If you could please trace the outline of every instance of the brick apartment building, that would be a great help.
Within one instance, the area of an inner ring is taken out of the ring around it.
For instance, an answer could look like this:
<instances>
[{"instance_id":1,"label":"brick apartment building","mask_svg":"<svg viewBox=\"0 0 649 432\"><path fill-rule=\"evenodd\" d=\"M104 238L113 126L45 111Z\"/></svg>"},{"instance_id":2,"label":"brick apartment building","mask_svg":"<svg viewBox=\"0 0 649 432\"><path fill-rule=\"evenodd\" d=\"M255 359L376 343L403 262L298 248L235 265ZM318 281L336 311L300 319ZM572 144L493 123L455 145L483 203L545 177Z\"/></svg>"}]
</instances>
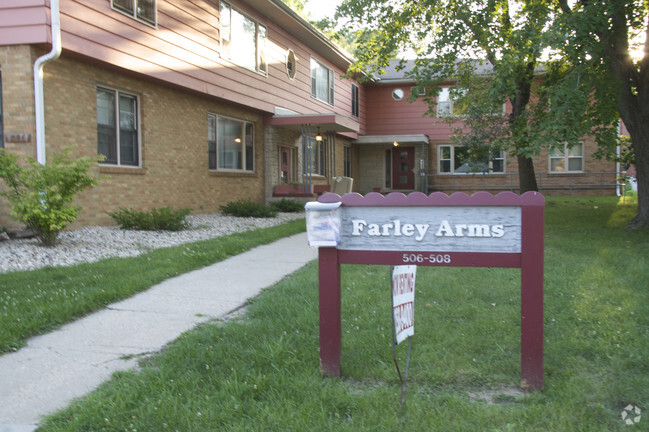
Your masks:
<instances>
[{"instance_id":1,"label":"brick apartment building","mask_svg":"<svg viewBox=\"0 0 649 432\"><path fill-rule=\"evenodd\" d=\"M468 172L458 161L462 150L450 142L451 129L443 118L424 117L425 103L405 101L415 84L393 69L369 84L342 77L354 59L279 0L4 0L0 5L0 148L45 161L54 153L70 146L76 155L106 156L95 172L106 177L99 186L80 195L77 200L84 207L77 224L111 224L108 212L124 207L148 210L159 206L190 207L197 213L213 213L229 201L248 198L262 203L273 199L282 184L300 183L307 194L338 176L351 177L356 192L491 190L517 190L516 163L504 154L492 155L487 174ZM615 165L592 158L596 143L586 137L581 146L551 155L542 153L535 163L543 193L615 193ZM50 56L43 68L43 97L38 97L34 64ZM12 227L7 204L0 200L0 226ZM442 90L439 102L444 114L452 112L452 103ZM37 129L39 123L43 125L42 138ZM39 115L39 99L44 113Z\"/></svg>"}]
</instances>

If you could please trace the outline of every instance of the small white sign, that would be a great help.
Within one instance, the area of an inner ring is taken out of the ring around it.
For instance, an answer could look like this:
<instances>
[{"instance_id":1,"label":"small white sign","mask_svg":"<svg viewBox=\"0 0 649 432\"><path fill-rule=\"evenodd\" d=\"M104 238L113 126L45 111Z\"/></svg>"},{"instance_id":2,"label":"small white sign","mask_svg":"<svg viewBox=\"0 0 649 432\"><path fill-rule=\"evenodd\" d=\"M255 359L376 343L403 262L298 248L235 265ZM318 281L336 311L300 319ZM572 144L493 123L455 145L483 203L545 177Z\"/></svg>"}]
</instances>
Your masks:
<instances>
[{"instance_id":1,"label":"small white sign","mask_svg":"<svg viewBox=\"0 0 649 432\"><path fill-rule=\"evenodd\" d=\"M305 205L307 233L308 241L310 246L335 247L340 243L340 227L341 223L340 216L340 210L341 202L329 203L310 202Z\"/></svg>"},{"instance_id":2,"label":"small white sign","mask_svg":"<svg viewBox=\"0 0 649 432\"><path fill-rule=\"evenodd\" d=\"M408 266L394 266L392 272L392 301L393 313L394 331L396 344L399 344L409 337L414 335L414 306L415 292L416 266L410 265Z\"/></svg>"}]
</instances>

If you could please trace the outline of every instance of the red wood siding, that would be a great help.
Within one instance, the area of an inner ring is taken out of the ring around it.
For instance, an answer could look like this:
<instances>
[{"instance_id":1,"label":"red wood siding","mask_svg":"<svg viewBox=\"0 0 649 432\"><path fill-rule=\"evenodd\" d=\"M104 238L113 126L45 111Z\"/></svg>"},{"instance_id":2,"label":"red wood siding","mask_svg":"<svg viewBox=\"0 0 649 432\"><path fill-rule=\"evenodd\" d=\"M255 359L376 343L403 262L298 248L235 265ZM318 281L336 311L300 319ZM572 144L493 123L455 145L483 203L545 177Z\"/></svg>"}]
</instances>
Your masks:
<instances>
[{"instance_id":1,"label":"red wood siding","mask_svg":"<svg viewBox=\"0 0 649 432\"><path fill-rule=\"evenodd\" d=\"M405 100L410 96L411 84L404 84L400 85L392 85L370 86L366 88L366 116L367 120L366 135L427 134L432 141L439 140L447 140L451 133L451 129L443 119L434 118L426 115L427 105L422 99L411 102ZM393 89L401 88L405 94L404 99L397 101L392 96Z\"/></svg>"},{"instance_id":2,"label":"red wood siding","mask_svg":"<svg viewBox=\"0 0 649 432\"><path fill-rule=\"evenodd\" d=\"M60 0L63 55L78 55L126 69L194 91L218 97L248 107L271 113L278 107L289 109L299 114L322 113L336 113L351 117L351 82L340 77L345 71L315 53L316 49L309 46L243 2L231 1L232 6L266 26L268 31L267 50L268 77L234 64L220 56L219 9L217 1L203 0L157 0L157 29L142 23L111 8L111 0ZM0 44L47 43L49 31L49 4L44 0L6 0L0 10L3 16L0 20ZM336 79L334 107L311 97L310 64L311 55L335 71ZM289 79L285 69L286 53L290 47L297 56L297 74L294 80ZM8 37L9 32L21 35L21 39Z\"/></svg>"},{"instance_id":3,"label":"red wood siding","mask_svg":"<svg viewBox=\"0 0 649 432\"><path fill-rule=\"evenodd\" d=\"M45 8L46 0L2 0L0 3L0 45L13 45L47 43L50 39L49 24L49 16L48 9Z\"/></svg>"},{"instance_id":4,"label":"red wood siding","mask_svg":"<svg viewBox=\"0 0 649 432\"><path fill-rule=\"evenodd\" d=\"M112 9L110 0L60 0L63 55L82 56L142 74L174 85L234 102L240 105L270 113L278 106L301 114L322 113L335 113L351 117L351 81L339 77L345 72L315 52L323 50L323 45L316 47L310 46L284 29L281 25L270 21L266 16L240 0L230 1L231 5L267 27L268 34L267 47L268 77L234 64L220 56L220 34L219 3L214 0L157 0L157 28L152 27ZM49 42L49 3L45 0L3 0L0 10L0 44L9 45ZM335 71L336 78L334 107L311 97L310 60L312 56ZM293 81L288 77L285 66L286 54L290 47L297 56L297 75ZM298 29L301 24L289 17ZM263 3L267 8L272 3Z\"/></svg>"}]
</instances>

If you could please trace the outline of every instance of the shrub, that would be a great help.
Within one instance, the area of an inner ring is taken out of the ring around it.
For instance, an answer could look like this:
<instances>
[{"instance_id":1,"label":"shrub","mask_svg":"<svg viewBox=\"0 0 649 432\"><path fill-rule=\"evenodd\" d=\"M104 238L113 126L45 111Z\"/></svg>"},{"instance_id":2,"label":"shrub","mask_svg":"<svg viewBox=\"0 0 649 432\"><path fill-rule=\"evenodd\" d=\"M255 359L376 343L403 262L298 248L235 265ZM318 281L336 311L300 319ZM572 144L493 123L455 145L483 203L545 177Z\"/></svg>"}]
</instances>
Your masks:
<instances>
[{"instance_id":1,"label":"shrub","mask_svg":"<svg viewBox=\"0 0 649 432\"><path fill-rule=\"evenodd\" d=\"M185 229L190 225L186 220L186 216L191 212L191 208L185 208L174 210L169 207L165 207L153 209L149 212L119 207L119 211L108 213L118 225L122 229L127 229L153 231L180 231Z\"/></svg>"},{"instance_id":2,"label":"shrub","mask_svg":"<svg viewBox=\"0 0 649 432\"><path fill-rule=\"evenodd\" d=\"M56 242L59 232L63 230L69 222L76 220L82 207L71 205L78 192L98 184L99 180L87 172L98 161L85 157L72 160L68 155L68 150L54 156L48 164L42 165L32 158L27 158L25 164L21 164L17 155L0 150L0 176L8 186L8 190L2 193L9 201L12 216L33 231L40 243L46 246L53 246Z\"/></svg>"},{"instance_id":3,"label":"shrub","mask_svg":"<svg viewBox=\"0 0 649 432\"><path fill-rule=\"evenodd\" d=\"M292 213L296 213L304 211L304 204L298 201L287 199L280 199L282 200L271 202L270 206L274 208L279 212Z\"/></svg>"},{"instance_id":4,"label":"shrub","mask_svg":"<svg viewBox=\"0 0 649 432\"><path fill-rule=\"evenodd\" d=\"M248 198L243 200L233 201L221 206L220 209L223 214L239 217L249 217L268 218L277 216L278 212L275 208L254 202Z\"/></svg>"}]
</instances>

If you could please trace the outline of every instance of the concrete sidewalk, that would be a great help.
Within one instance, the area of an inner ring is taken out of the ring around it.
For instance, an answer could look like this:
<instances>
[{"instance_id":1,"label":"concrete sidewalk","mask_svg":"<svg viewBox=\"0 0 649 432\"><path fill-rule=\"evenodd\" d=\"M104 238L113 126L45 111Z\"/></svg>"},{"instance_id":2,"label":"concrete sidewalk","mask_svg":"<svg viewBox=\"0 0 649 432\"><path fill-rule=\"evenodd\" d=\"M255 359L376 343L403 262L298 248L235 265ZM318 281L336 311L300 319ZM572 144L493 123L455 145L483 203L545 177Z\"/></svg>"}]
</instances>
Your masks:
<instances>
[{"instance_id":1,"label":"concrete sidewalk","mask_svg":"<svg viewBox=\"0 0 649 432\"><path fill-rule=\"evenodd\" d=\"M26 347L17 352L0 357L0 432L32 432L42 417L65 407L74 399L90 392L117 371L135 368L139 356L160 351L164 346L200 323L224 316L245 304L246 300L254 296L317 257L317 249L308 247L306 233L283 239L269 245L261 246L216 264L165 281L142 293L68 325L52 333L30 339Z\"/></svg>"}]
</instances>

